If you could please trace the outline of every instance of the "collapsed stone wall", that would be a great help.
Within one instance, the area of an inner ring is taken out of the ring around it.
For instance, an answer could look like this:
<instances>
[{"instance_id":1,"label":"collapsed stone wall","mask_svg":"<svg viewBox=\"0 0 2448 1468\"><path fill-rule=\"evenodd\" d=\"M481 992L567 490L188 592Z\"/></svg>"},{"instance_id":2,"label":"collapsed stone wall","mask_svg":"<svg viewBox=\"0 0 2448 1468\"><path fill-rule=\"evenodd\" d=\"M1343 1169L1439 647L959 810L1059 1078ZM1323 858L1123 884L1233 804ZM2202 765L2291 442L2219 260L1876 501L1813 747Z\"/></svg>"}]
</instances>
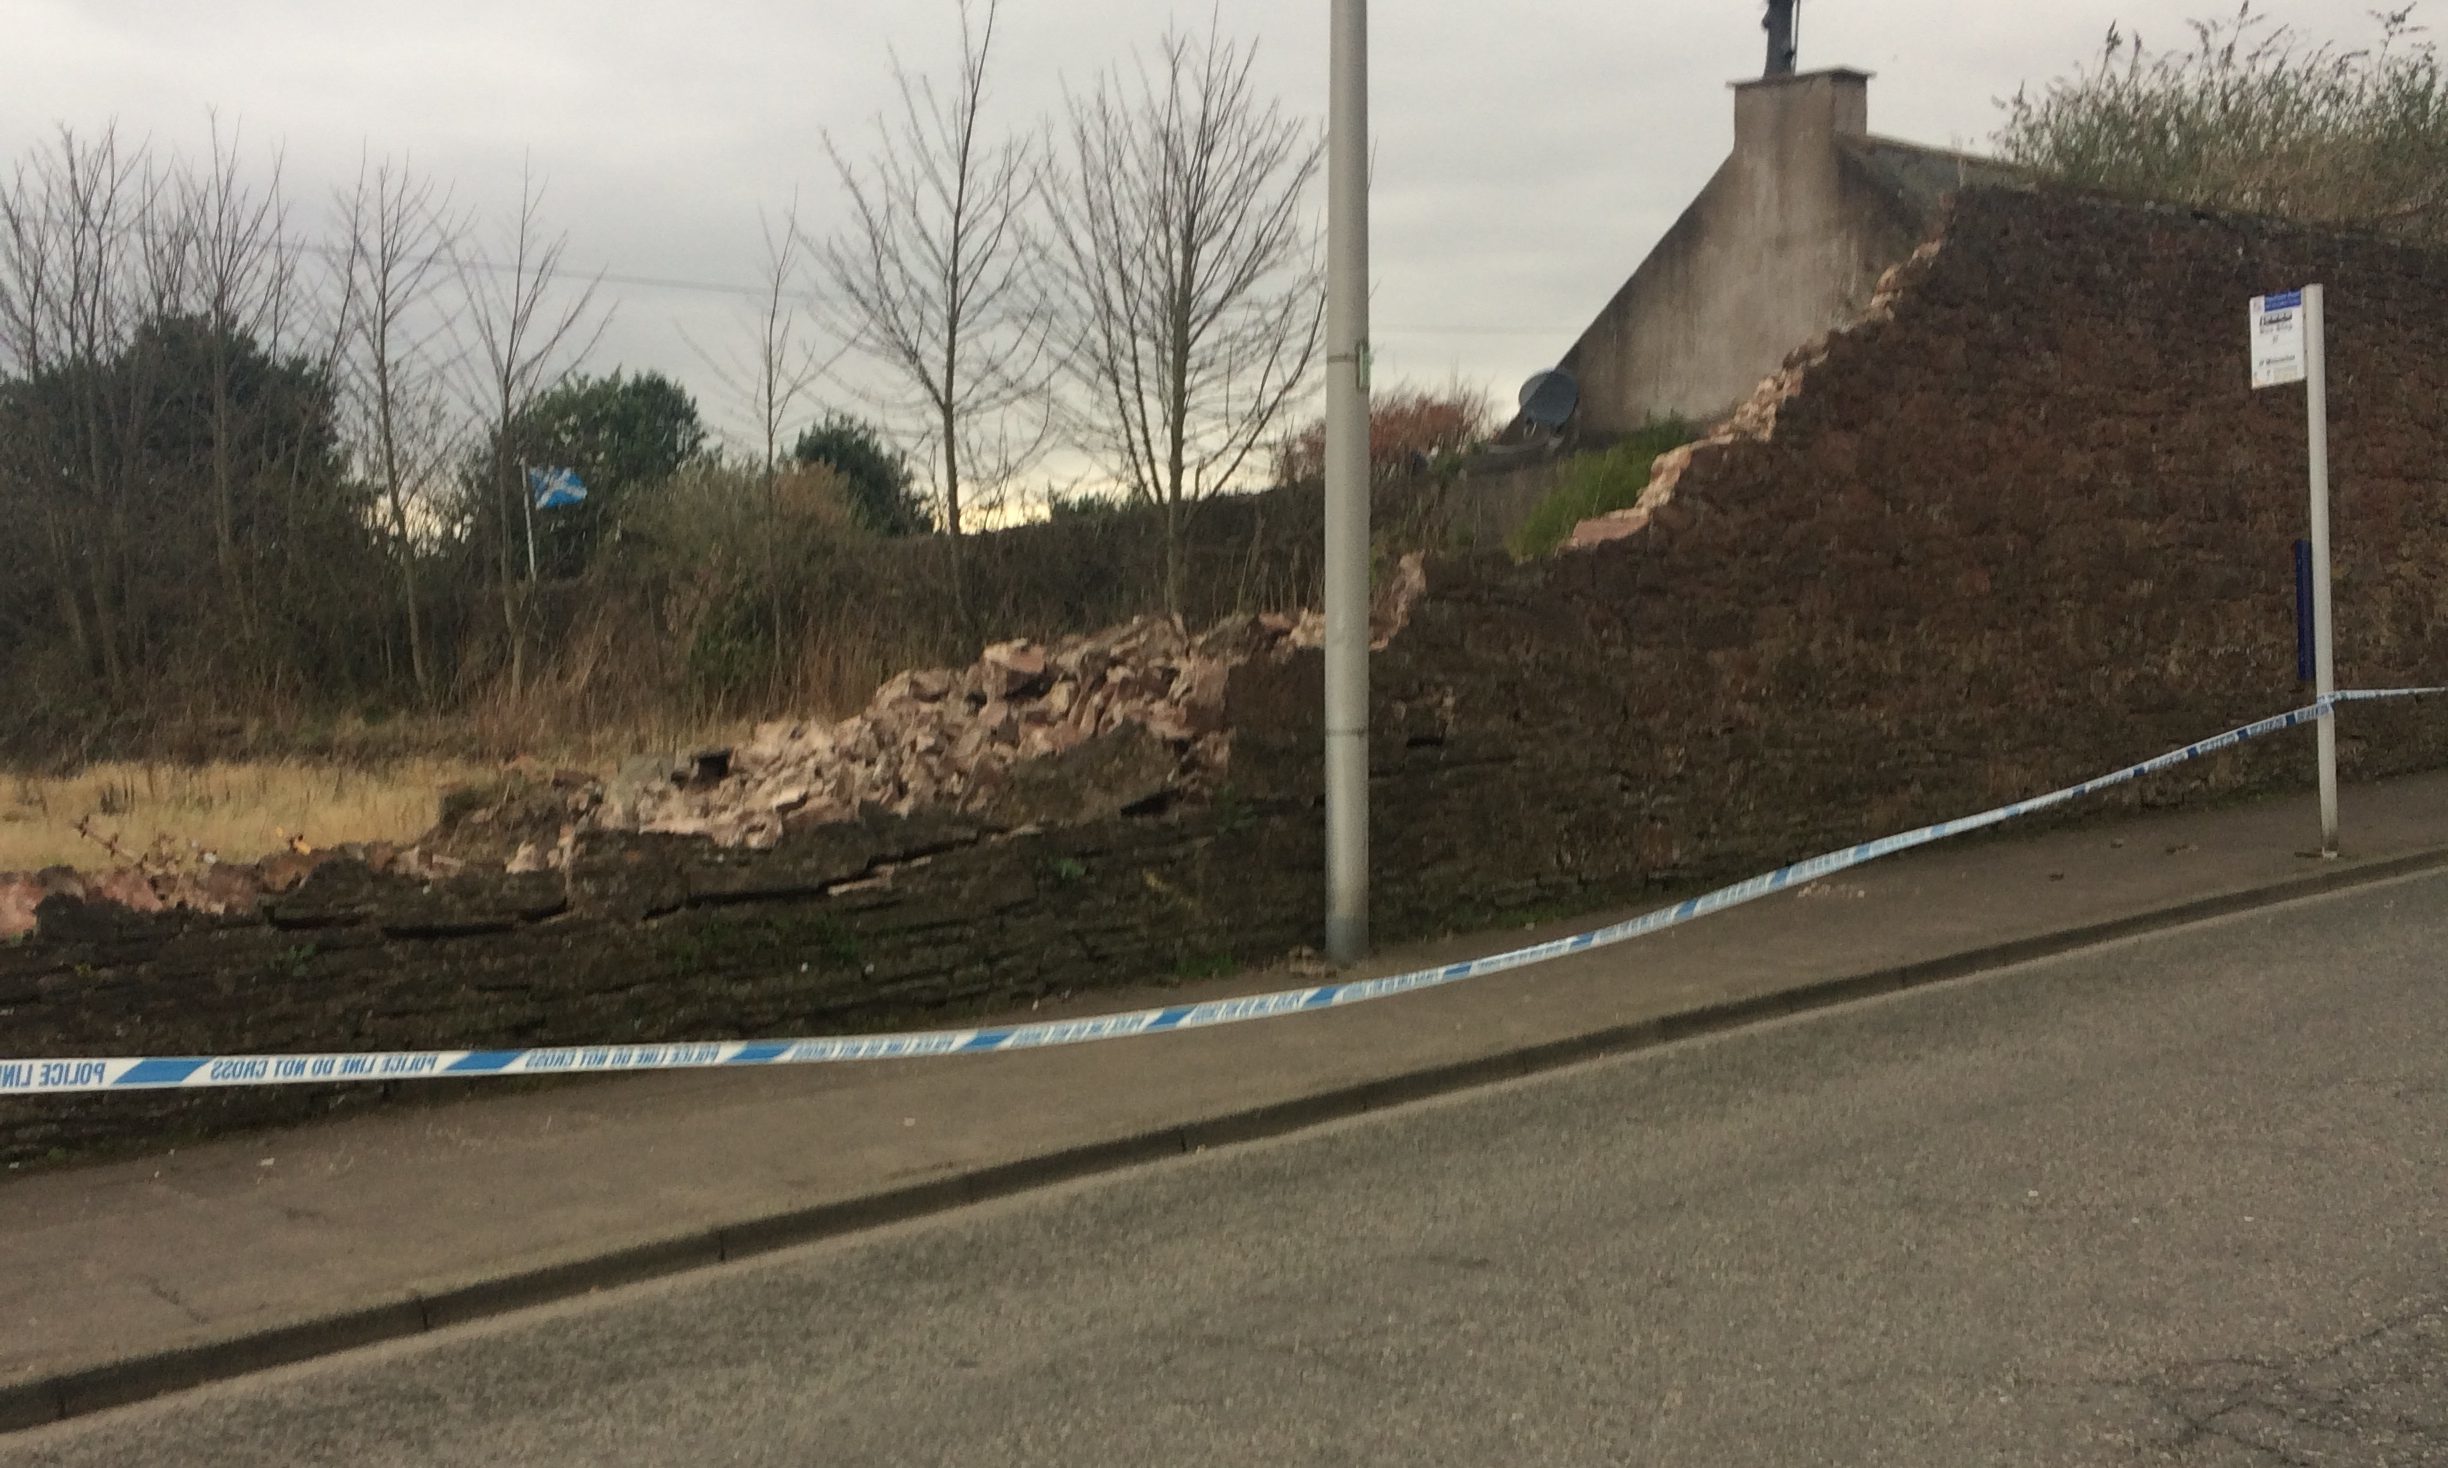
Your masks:
<instances>
[{"instance_id":1,"label":"collapsed stone wall","mask_svg":"<svg viewBox=\"0 0 2448 1468\"><path fill-rule=\"evenodd\" d=\"M2303 523L2301 395L2247 389L2242 304L2252 294L2320 279L2330 287L2339 675L2346 685L2442 681L2448 658L2448 260L2373 241L2073 197L1971 191L1875 318L1813 349L1773 388L1774 423L1696 449L1635 535L1524 566L1491 557L1433 560L1374 668L1373 821L1379 932L1390 939L1693 884L2064 783L2295 703L2290 545ZM780 831L762 852L673 835L588 832L558 870L416 879L333 861L249 918L46 901L41 931L0 953L0 1016L12 1055L583 1043L806 1032L1020 1005L1056 992L1278 956L1319 929L1318 653L1294 646L1232 662L1223 679L1229 762L1177 799L1130 800L1045 821L921 807ZM304 1087L267 1092L0 1102L0 1160L306 1114L373 1093ZM2310 770L2306 741L2276 738L2113 796L2161 804L2301 786ZM2404 706L2350 710L2340 748L2350 780L2448 763L2448 719ZM1107 789L1182 752L1143 726L1073 769Z\"/></svg>"},{"instance_id":2,"label":"collapsed stone wall","mask_svg":"<svg viewBox=\"0 0 2448 1468\"><path fill-rule=\"evenodd\" d=\"M860 712L839 720L795 719L763 722L739 746L631 758L612 779L514 762L500 781L453 791L443 799L441 824L414 843L295 844L257 861L165 843L133 853L98 835L114 860L100 867L0 872L0 943L36 930L45 900L104 903L147 914L174 910L251 918L331 860L359 861L375 873L432 882L484 865L519 874L565 867L588 832L629 831L703 837L725 846L771 847L785 831L855 820L870 808L903 815L936 808L983 816L998 827L1089 818L1149 798L1173 799L1205 793L1228 766L1230 747L1223 697L1232 667L1323 645L1323 616L1304 613L1233 613L1194 636L1177 616L1145 616L1087 635L993 643L968 667L909 669L886 680ZM1421 583L1420 554L1403 555L1376 591L1371 639L1379 645L1398 628Z\"/></svg>"},{"instance_id":3,"label":"collapsed stone wall","mask_svg":"<svg viewBox=\"0 0 2448 1468\"><path fill-rule=\"evenodd\" d=\"M1237 615L1192 638L1175 618L1150 617L1048 646L1020 639L990 645L971 667L908 670L889 679L860 713L837 721L787 720L762 723L741 746L634 758L609 782L581 772L512 769L501 782L454 791L443 802L443 822L415 844L365 843L318 849L303 844L255 861L148 851L98 869L0 873L0 941L36 930L43 902L56 897L152 913L174 910L251 918L330 861L358 861L373 873L432 883L489 865L515 875L566 868L590 831L631 831L705 838L723 846L772 847L786 831L855 821L869 809L900 815L936 809L984 815L1005 827L1045 819L1076 820L1156 794L1168 797L1203 790L1228 762L1223 690L1232 664L1320 644L1323 620L1314 615Z\"/></svg>"},{"instance_id":4,"label":"collapsed stone wall","mask_svg":"<svg viewBox=\"0 0 2448 1468\"><path fill-rule=\"evenodd\" d=\"M1469 845L1407 813L1378 828L1386 891L1405 925L1433 920L1404 901L1421 869L1504 874L1537 899L1628 895L1662 878L1722 876L2051 788L2308 700L2295 678L2292 542L2306 531L2303 394L2249 389L2244 321L2249 296L2319 280L2329 285L2338 674L2342 687L2448 683L2448 259L2379 241L2065 195L1970 191L1872 318L1808 350L1763 390L1777 410L1765 431L1715 435L1692 453L1638 535L1533 565L1444 562L1375 675L1382 709L1443 708L1414 749L1382 748L1380 798L1402 812L1435 810ZM2355 780L2448 762L2448 720L2436 706L2358 706L2340 720L2343 770ZM2260 742L2130 790L2119 800L2163 802L2297 787L2310 775L2309 734Z\"/></svg>"}]
</instances>

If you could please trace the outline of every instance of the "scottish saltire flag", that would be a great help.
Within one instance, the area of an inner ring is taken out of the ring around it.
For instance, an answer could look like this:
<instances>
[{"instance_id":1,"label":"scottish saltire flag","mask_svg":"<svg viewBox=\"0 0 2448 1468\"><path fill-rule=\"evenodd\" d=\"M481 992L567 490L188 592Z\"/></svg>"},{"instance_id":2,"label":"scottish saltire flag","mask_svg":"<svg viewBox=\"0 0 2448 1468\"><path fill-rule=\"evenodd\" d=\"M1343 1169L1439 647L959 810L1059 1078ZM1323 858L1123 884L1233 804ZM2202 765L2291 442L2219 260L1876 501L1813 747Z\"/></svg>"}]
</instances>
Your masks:
<instances>
[{"instance_id":1,"label":"scottish saltire flag","mask_svg":"<svg viewBox=\"0 0 2448 1468\"><path fill-rule=\"evenodd\" d=\"M548 509L572 506L584 502L588 490L574 470L564 468L528 469L527 474L535 509Z\"/></svg>"}]
</instances>

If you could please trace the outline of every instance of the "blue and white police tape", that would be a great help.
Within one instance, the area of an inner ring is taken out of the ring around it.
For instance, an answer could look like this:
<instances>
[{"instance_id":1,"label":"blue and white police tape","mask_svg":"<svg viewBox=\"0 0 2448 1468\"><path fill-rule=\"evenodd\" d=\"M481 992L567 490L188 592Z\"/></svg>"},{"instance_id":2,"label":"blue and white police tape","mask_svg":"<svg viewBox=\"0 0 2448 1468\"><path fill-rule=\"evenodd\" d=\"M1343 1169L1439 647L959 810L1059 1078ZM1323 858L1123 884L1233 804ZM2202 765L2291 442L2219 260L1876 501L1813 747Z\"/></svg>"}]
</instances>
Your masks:
<instances>
[{"instance_id":1,"label":"blue and white police tape","mask_svg":"<svg viewBox=\"0 0 2448 1468\"><path fill-rule=\"evenodd\" d=\"M2347 691L2057 791L1816 856L1623 922L1482 958L1384 977L1076 1019L992 1027L789 1039L516 1049L167 1057L0 1059L0 1095L391 1080L556 1075L915 1058L1031 1049L1178 1031L1333 1008L1468 980L1630 940L1906 850L2047 809L2323 717L2338 703L2404 698L2448 691L2432 687Z\"/></svg>"}]
</instances>

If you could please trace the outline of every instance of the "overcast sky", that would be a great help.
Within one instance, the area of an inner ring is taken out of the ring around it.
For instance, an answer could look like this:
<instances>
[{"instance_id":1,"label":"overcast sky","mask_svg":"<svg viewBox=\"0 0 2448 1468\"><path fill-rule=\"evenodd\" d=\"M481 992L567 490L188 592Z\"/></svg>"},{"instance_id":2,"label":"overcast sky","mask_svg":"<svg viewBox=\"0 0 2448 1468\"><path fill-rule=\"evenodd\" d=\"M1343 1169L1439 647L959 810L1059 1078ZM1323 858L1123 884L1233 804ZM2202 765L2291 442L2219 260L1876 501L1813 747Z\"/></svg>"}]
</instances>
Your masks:
<instances>
[{"instance_id":1,"label":"overcast sky","mask_svg":"<svg viewBox=\"0 0 2448 1468\"><path fill-rule=\"evenodd\" d=\"M806 218L833 219L839 195L818 140L828 128L851 144L890 97L889 50L917 69L942 71L955 54L954 0L10 0L0 60L0 165L65 123L89 130L110 122L171 149L201 151L210 107L243 124L250 148L282 147L303 230L320 229L329 188L354 174L361 150L405 155L456 185L460 200L497 211L515 199L523 155L548 181L547 214L570 233L573 260L624 275L716 284L752 282L760 255L757 214L800 193ZM1706 179L1731 141L1730 81L1758 74L1763 47L1758 0L1521 0L1505 5L1379 0L1372 15L1377 380L1467 379L1509 396L1522 377L1554 360ZM1802 65L1871 69L1873 131L1922 143L1980 146L1997 120L1996 98L2091 58L2112 19L2156 44L2181 41L2187 16L2229 11L2227 0L1802 0ZM1022 128L1059 109L1064 81L1082 82L1155 38L1172 18L1203 26L1208 6L1148 0L1006 0L990 106L997 121ZM691 385L713 421L736 422L721 388L682 335L712 346L744 335L743 303L716 291L615 284L616 316L588 367L660 368ZM1226 30L1259 40L1263 82L1301 114L1324 115L1327 0L1233 0L1221 8ZM2349 0L2268 0L2259 8L2316 36L2369 34Z\"/></svg>"}]
</instances>

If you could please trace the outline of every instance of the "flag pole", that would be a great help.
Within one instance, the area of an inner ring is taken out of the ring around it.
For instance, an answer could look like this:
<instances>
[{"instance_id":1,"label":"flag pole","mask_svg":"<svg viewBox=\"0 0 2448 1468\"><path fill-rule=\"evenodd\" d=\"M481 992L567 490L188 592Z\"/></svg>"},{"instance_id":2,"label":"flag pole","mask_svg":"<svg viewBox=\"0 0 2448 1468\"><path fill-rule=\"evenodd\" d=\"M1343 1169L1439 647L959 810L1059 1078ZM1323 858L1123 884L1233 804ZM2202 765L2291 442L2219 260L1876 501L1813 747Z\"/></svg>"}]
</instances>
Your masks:
<instances>
[{"instance_id":1,"label":"flag pole","mask_svg":"<svg viewBox=\"0 0 2448 1468\"><path fill-rule=\"evenodd\" d=\"M535 531L534 487L529 466L522 462L520 466L519 487L525 515L527 546L531 585L538 580L538 562Z\"/></svg>"}]
</instances>

